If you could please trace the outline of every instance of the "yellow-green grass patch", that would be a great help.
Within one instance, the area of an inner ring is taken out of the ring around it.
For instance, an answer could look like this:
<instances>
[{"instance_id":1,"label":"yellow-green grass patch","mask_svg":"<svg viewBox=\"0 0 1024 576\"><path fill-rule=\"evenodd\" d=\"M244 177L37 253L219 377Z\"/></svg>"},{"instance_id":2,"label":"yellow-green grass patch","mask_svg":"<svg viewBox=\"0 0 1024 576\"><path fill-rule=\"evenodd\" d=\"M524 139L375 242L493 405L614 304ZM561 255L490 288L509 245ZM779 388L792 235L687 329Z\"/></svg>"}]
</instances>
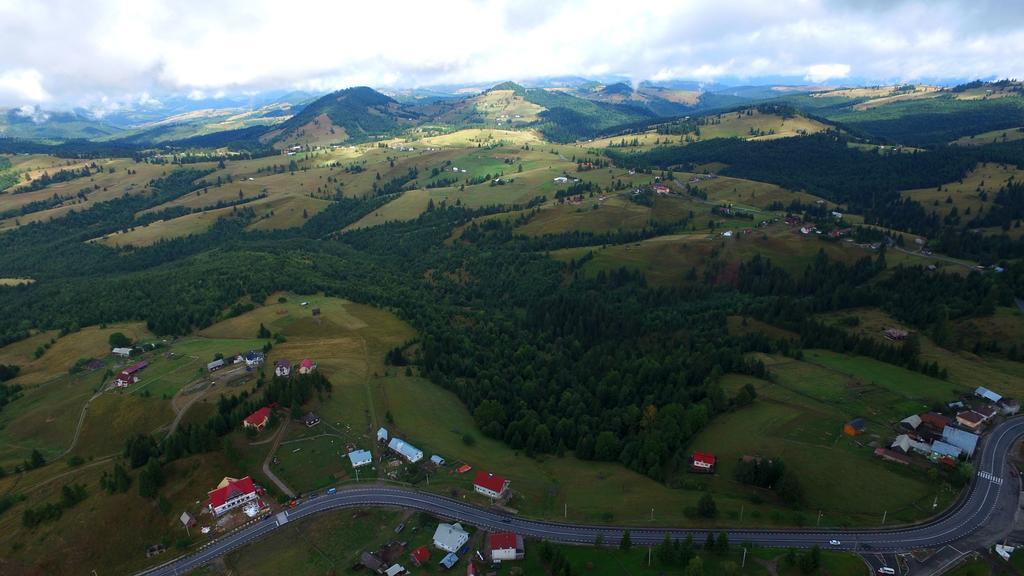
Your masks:
<instances>
[{"instance_id":1,"label":"yellow-green grass patch","mask_svg":"<svg viewBox=\"0 0 1024 576\"><path fill-rule=\"evenodd\" d=\"M981 163L960 182L952 182L933 188L903 191L902 194L924 205L926 210L935 212L940 216L945 218L955 206L964 224L981 210L988 211L994 209L994 199L997 192L1012 178L1020 182L1024 176L1024 170L992 163ZM983 200L979 194L983 191L987 193L987 200ZM965 214L969 208L971 214ZM947 199L952 200L947 204Z\"/></svg>"}]
</instances>

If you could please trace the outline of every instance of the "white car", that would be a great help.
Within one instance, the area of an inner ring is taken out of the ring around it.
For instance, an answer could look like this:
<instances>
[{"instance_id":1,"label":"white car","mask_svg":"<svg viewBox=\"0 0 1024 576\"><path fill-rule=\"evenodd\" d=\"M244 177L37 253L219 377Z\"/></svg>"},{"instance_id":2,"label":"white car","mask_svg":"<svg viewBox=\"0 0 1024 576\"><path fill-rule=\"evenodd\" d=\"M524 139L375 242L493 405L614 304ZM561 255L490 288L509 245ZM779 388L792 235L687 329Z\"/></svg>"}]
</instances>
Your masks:
<instances>
[{"instance_id":1,"label":"white car","mask_svg":"<svg viewBox=\"0 0 1024 576\"><path fill-rule=\"evenodd\" d=\"M832 546L837 546L841 545L841 542L839 540L835 539L831 539L828 543Z\"/></svg>"},{"instance_id":2,"label":"white car","mask_svg":"<svg viewBox=\"0 0 1024 576\"><path fill-rule=\"evenodd\" d=\"M880 576L892 576L896 575L896 571L892 568L886 566L878 568L877 573Z\"/></svg>"}]
</instances>

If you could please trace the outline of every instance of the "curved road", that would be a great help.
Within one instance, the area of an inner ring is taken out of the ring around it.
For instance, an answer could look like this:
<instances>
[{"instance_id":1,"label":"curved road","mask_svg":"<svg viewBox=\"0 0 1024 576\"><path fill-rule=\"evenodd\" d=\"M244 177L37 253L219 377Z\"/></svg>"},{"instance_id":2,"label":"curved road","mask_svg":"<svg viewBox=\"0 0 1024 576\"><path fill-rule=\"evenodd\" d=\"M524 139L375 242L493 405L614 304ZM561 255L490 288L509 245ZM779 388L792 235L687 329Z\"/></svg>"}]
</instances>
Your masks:
<instances>
[{"instance_id":1,"label":"curved road","mask_svg":"<svg viewBox=\"0 0 1024 576\"><path fill-rule=\"evenodd\" d=\"M1017 498L1016 483L1012 482L1007 461L1009 450L1024 434L1024 416L1005 421L986 435L975 463L976 474L965 495L953 508L936 518L922 524L884 529L851 530L807 529L796 530L742 529L725 530L731 542L748 542L763 546L800 548L818 545L827 548L830 539L842 541L836 548L851 551L902 552L923 548L939 547L972 534L987 524L994 511L1000 506L1000 494ZM623 527L564 524L516 517L442 496L403 488L375 485L343 490L308 501L298 507L253 523L207 545L197 551L141 573L146 576L173 576L185 573L265 536L287 523L330 510L348 507L382 506L419 510L486 529L513 531L528 537L572 544L593 544L599 534L605 543L614 544L621 538ZM632 541L636 544L658 544L668 535L672 538L684 538L691 533L698 542L706 537L707 530L639 527L629 527Z\"/></svg>"}]
</instances>

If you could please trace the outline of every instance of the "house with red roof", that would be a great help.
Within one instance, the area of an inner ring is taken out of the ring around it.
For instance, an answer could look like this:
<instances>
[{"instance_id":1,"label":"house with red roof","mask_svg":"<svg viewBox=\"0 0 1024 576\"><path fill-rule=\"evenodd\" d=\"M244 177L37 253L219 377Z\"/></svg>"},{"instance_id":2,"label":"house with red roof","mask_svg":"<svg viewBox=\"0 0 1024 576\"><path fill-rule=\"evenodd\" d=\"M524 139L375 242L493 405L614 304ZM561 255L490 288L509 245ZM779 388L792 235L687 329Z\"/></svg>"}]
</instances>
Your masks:
<instances>
[{"instance_id":1,"label":"house with red roof","mask_svg":"<svg viewBox=\"0 0 1024 576\"><path fill-rule=\"evenodd\" d=\"M126 371L121 371L117 377L114 381L114 384L116 387L125 388L137 382L139 378Z\"/></svg>"},{"instance_id":2,"label":"house with red roof","mask_svg":"<svg viewBox=\"0 0 1024 576\"><path fill-rule=\"evenodd\" d=\"M478 471L474 480L474 487L475 491L488 497L496 499L504 496L508 489L510 484L509 480L501 476L482 471Z\"/></svg>"},{"instance_id":3,"label":"house with red roof","mask_svg":"<svg viewBox=\"0 0 1024 576\"><path fill-rule=\"evenodd\" d=\"M246 428L253 428L258 432L263 430L269 421L271 411L270 407L265 406L259 409L245 418L242 425Z\"/></svg>"},{"instance_id":4,"label":"house with red roof","mask_svg":"<svg viewBox=\"0 0 1024 576\"><path fill-rule=\"evenodd\" d=\"M299 374L308 374L316 370L317 364L310 359L306 358L300 362L299 367Z\"/></svg>"},{"instance_id":5,"label":"house with red roof","mask_svg":"<svg viewBox=\"0 0 1024 576\"><path fill-rule=\"evenodd\" d=\"M232 509L254 500L258 497L257 491L251 477L247 476L241 479L226 477L219 483L216 489L208 492L208 507L215 515L219 516Z\"/></svg>"},{"instance_id":6,"label":"house with red roof","mask_svg":"<svg viewBox=\"0 0 1024 576\"><path fill-rule=\"evenodd\" d=\"M497 562L509 560L521 560L524 556L524 545L522 536L509 532L491 533L488 538L488 546L492 561Z\"/></svg>"},{"instance_id":7,"label":"house with red roof","mask_svg":"<svg viewBox=\"0 0 1024 576\"><path fill-rule=\"evenodd\" d=\"M691 466L692 471L712 473L714 470L716 462L716 457L710 453L696 452L692 455Z\"/></svg>"},{"instance_id":8,"label":"house with red roof","mask_svg":"<svg viewBox=\"0 0 1024 576\"><path fill-rule=\"evenodd\" d=\"M118 375L114 382L115 387L127 387L139 381L137 373L148 366L148 362L142 361L123 369Z\"/></svg>"},{"instance_id":9,"label":"house with red roof","mask_svg":"<svg viewBox=\"0 0 1024 576\"><path fill-rule=\"evenodd\" d=\"M419 567L424 565L430 559L430 550L425 546L420 546L412 551L410 555L411 559L415 566Z\"/></svg>"}]
</instances>

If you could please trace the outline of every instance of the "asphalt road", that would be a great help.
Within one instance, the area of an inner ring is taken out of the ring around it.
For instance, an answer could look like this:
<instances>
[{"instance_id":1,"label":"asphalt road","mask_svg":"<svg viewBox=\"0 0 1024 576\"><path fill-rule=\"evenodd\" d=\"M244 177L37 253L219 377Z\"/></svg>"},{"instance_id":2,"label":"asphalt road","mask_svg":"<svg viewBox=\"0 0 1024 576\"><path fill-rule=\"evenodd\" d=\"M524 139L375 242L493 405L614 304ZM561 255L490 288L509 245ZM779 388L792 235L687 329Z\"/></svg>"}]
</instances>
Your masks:
<instances>
[{"instance_id":1,"label":"asphalt road","mask_svg":"<svg viewBox=\"0 0 1024 576\"><path fill-rule=\"evenodd\" d=\"M730 529L726 531L732 543L748 542L764 546L805 548L814 546L860 552L889 553L939 547L971 535L987 524L998 506L1001 490L1018 490L1017 479L1010 476L1007 460L1009 451L1017 440L1024 435L1024 416L1005 421L987 434L974 461L976 473L966 495L949 511L925 523L888 529L852 530L807 529L793 530ZM515 517L446 497L405 488L373 485L342 490L307 501L298 507L253 523L209 544L197 551L141 573L147 576L165 576L183 574L247 544L257 541L287 523L338 508L379 506L418 510L490 530L512 531L528 537L570 544L593 544L600 534L606 544L617 544L625 527L579 525L548 522ZM667 533L673 540L692 534L697 542L706 539L706 530L636 527L629 527L632 543L640 545L661 543ZM835 539L841 543L831 547L829 541Z\"/></svg>"}]
</instances>

